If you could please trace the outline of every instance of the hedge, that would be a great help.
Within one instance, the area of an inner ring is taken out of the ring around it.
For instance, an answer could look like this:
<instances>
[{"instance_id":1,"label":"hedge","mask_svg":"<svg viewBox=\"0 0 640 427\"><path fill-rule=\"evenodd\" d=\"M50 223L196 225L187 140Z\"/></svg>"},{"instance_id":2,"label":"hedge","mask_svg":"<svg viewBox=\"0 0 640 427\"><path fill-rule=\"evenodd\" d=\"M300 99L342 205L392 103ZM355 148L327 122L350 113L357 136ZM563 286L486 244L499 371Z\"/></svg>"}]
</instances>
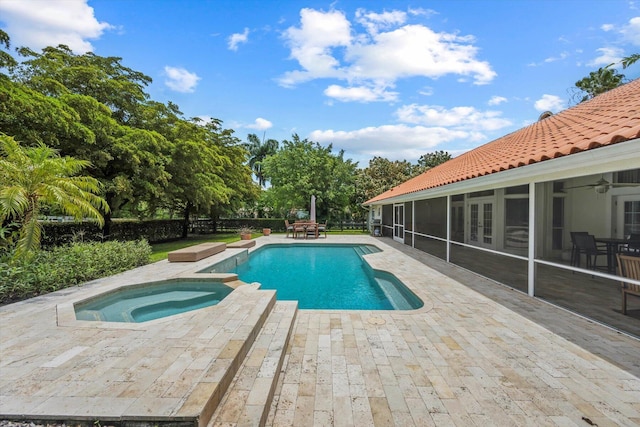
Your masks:
<instances>
[{"instance_id":1,"label":"hedge","mask_svg":"<svg viewBox=\"0 0 640 427\"><path fill-rule=\"evenodd\" d=\"M182 237L182 220L113 220L110 227L111 232L107 239L104 239L101 228L94 222L42 222L44 230L41 242L43 247L52 247L80 241L86 242L108 240L116 240L123 241L144 239L149 242L154 243L178 239Z\"/></svg>"},{"instance_id":2,"label":"hedge","mask_svg":"<svg viewBox=\"0 0 640 427\"><path fill-rule=\"evenodd\" d=\"M151 252L151 248L145 240L119 242L115 241L103 242L76 243L37 252L32 259L17 259L7 255L4 259L0 259L0 304L12 302L55 291L64 288L81 284L85 282L119 273L148 263Z\"/></svg>"}]
</instances>

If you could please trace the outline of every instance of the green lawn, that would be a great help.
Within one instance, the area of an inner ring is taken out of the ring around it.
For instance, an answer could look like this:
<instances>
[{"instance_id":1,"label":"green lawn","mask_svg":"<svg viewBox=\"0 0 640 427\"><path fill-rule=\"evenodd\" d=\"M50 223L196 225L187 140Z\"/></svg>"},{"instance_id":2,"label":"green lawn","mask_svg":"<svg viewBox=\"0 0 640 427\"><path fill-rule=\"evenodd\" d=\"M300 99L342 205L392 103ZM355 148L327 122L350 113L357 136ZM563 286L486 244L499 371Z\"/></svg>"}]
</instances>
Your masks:
<instances>
[{"instance_id":1,"label":"green lawn","mask_svg":"<svg viewBox=\"0 0 640 427\"><path fill-rule=\"evenodd\" d=\"M154 262L168 258L167 257L169 252L186 247L206 242L222 242L229 243L240 240L240 236L236 233L229 233L225 234L205 235L192 236L184 239L168 242L153 244L151 244L152 249L152 253L150 258L150 262ZM253 234L252 237L257 237L262 234Z\"/></svg>"}]
</instances>

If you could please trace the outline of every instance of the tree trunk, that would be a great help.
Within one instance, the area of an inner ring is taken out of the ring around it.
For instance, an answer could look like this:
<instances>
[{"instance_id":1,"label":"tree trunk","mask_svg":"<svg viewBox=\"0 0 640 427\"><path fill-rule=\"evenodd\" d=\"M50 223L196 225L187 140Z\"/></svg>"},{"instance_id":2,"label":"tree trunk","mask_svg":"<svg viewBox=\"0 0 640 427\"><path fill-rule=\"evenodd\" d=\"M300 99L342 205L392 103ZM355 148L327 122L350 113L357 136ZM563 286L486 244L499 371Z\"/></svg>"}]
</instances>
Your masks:
<instances>
[{"instance_id":1,"label":"tree trunk","mask_svg":"<svg viewBox=\"0 0 640 427\"><path fill-rule=\"evenodd\" d=\"M211 206L210 211L210 216L212 223L213 221L213 225L212 229L214 234L217 234L218 230L217 229L217 225L219 218L219 214L215 206Z\"/></svg>"},{"instance_id":2,"label":"tree trunk","mask_svg":"<svg viewBox=\"0 0 640 427\"><path fill-rule=\"evenodd\" d=\"M110 211L104 214L103 215L104 221L104 225L102 229L102 237L103 241L109 240L111 223L112 223L111 213Z\"/></svg>"},{"instance_id":3,"label":"tree trunk","mask_svg":"<svg viewBox=\"0 0 640 427\"><path fill-rule=\"evenodd\" d=\"M189 227L189 223L190 211L192 207L192 203L188 202L187 203L184 210L183 225L182 234L182 238L187 238L188 234Z\"/></svg>"}]
</instances>

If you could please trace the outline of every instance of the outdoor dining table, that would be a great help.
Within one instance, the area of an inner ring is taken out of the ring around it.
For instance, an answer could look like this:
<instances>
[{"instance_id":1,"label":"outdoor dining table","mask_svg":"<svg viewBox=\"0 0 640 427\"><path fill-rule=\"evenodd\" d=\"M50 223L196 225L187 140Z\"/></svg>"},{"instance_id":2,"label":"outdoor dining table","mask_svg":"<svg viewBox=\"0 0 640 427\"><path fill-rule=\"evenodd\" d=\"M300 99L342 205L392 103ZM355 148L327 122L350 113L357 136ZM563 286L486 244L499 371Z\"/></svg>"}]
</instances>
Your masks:
<instances>
[{"instance_id":1,"label":"outdoor dining table","mask_svg":"<svg viewBox=\"0 0 640 427\"><path fill-rule=\"evenodd\" d=\"M640 241L636 240L632 240L623 238L607 237L596 237L595 239L596 243L602 243L606 245L607 259L607 272L615 275L616 269L616 255L620 246L630 244L640 244Z\"/></svg>"}]
</instances>

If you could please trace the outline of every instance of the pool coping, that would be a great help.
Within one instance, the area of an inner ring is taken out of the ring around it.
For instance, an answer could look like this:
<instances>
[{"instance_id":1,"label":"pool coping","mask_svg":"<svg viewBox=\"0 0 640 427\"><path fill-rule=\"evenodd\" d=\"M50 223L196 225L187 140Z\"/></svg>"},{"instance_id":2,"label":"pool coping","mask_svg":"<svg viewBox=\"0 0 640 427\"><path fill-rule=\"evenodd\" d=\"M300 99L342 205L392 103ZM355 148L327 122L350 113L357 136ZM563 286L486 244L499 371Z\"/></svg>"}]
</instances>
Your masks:
<instances>
[{"instance_id":1,"label":"pool coping","mask_svg":"<svg viewBox=\"0 0 640 427\"><path fill-rule=\"evenodd\" d=\"M61 303L56 306L57 326L91 328L126 329L145 329L149 326L159 323L170 321L176 316L183 316L188 315L188 312L139 323L129 322L96 321L90 320L78 320L76 317L75 306L79 304L129 288L141 288L154 285L169 280L189 280L206 281L207 279L224 284L234 289L234 290L245 283L238 280L237 275L228 273L219 273L197 274L186 272L168 278L129 284L124 285L120 284L113 284L104 288L97 289L93 289L86 294L73 299L67 302ZM230 294L213 307L221 305L233 292L233 290Z\"/></svg>"}]
</instances>

